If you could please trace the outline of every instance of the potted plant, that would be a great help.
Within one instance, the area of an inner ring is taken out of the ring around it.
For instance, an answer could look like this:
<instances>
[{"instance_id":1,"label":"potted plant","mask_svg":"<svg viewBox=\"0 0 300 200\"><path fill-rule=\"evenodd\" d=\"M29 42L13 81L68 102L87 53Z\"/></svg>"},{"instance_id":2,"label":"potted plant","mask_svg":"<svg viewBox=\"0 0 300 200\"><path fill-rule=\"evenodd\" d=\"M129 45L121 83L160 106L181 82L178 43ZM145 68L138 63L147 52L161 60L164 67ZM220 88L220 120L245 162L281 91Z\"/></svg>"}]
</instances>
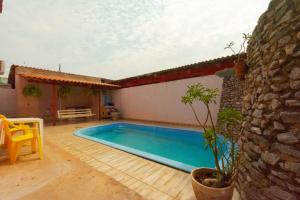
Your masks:
<instances>
[{"instance_id":1,"label":"potted plant","mask_svg":"<svg viewBox=\"0 0 300 200\"><path fill-rule=\"evenodd\" d=\"M226 47L223 49L229 49L235 54L237 54L237 58L234 61L234 67L237 78L238 76L240 79L244 79L245 74L247 73L248 68L246 62L246 58L245 54L246 50L246 46L251 38L251 36L252 35L243 33L243 41L238 52L237 52L233 49L234 43L232 40L230 43L226 44Z\"/></svg>"},{"instance_id":2,"label":"potted plant","mask_svg":"<svg viewBox=\"0 0 300 200\"><path fill-rule=\"evenodd\" d=\"M199 125L204 131L203 133L206 145L213 153L215 164L215 168L200 168L194 169L191 173L194 192L198 200L223 199L231 199L232 197L234 185L233 183L236 176L239 162L239 149L237 143L237 134L235 134L242 117L240 112L230 108L227 108L218 113L219 121L219 127L216 126L213 120L212 113L210 108L211 104L216 103L216 98L218 95L218 89L205 88L202 84L199 83L194 85L189 86L185 96L182 97L182 102L185 104L190 106ZM197 114L196 110L193 104L195 101L199 101L203 103L206 109L206 119L201 121ZM222 134L222 136L218 136L217 132Z\"/></svg>"}]
</instances>

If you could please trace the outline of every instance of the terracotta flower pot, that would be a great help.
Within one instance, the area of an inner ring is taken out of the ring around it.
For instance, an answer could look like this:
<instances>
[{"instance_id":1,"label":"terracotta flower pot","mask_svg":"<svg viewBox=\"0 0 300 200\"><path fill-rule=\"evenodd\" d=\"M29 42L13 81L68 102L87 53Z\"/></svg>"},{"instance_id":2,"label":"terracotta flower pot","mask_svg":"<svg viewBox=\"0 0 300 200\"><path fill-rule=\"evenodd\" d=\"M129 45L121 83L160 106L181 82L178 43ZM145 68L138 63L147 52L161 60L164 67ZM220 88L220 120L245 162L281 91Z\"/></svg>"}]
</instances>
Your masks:
<instances>
[{"instance_id":1,"label":"terracotta flower pot","mask_svg":"<svg viewBox=\"0 0 300 200\"><path fill-rule=\"evenodd\" d=\"M198 182L195 178L198 174L205 174L215 172L215 169L207 168L196 168L198 169L194 169L191 173L193 190L197 199L198 200L231 200L232 198L234 186L234 184L231 184L230 186L223 188L216 188L208 187Z\"/></svg>"},{"instance_id":2,"label":"terracotta flower pot","mask_svg":"<svg viewBox=\"0 0 300 200\"><path fill-rule=\"evenodd\" d=\"M247 69L246 64L244 59L241 59L238 61L233 62L235 63L234 66L236 76L240 78L240 79L244 79L245 74L247 73Z\"/></svg>"}]
</instances>

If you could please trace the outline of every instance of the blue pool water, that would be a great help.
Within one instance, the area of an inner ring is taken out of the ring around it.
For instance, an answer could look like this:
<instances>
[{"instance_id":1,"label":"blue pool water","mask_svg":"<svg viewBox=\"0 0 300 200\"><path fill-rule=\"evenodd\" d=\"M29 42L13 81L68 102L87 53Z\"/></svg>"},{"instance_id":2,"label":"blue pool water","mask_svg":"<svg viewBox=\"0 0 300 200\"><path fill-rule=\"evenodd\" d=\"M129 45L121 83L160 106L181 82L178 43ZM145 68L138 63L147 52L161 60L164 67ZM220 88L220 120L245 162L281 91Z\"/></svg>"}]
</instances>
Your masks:
<instances>
[{"instance_id":1,"label":"blue pool water","mask_svg":"<svg viewBox=\"0 0 300 200\"><path fill-rule=\"evenodd\" d=\"M114 123L112 124L97 126L81 129L75 132L75 135L95 141L132 153L182 170L189 172L194 168L199 167L215 167L213 155L210 149L205 149L204 140L201 132L194 130L190 130L170 128L126 123Z\"/></svg>"}]
</instances>

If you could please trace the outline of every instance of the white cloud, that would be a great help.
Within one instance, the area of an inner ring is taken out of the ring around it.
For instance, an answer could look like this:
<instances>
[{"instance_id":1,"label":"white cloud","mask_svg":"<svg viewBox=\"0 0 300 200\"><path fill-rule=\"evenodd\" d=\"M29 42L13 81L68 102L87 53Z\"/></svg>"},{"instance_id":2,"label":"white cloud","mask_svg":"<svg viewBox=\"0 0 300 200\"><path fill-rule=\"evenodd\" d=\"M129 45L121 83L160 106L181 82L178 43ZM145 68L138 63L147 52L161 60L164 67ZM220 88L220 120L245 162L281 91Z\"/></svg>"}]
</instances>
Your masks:
<instances>
[{"instance_id":1,"label":"white cloud","mask_svg":"<svg viewBox=\"0 0 300 200\"><path fill-rule=\"evenodd\" d=\"M155 0L151 1L141 0L105 0L101 1L93 0L54 1L50 0L37 1L31 0L24 1L20 0L4 0L4 10L0 18L0 58L5 60L9 64L23 64L51 69L57 69L60 62L63 66L63 70L68 72L117 79L183 65L230 54L230 52L223 49L227 42L233 40L239 43L243 32L251 32L261 14L267 7L269 0L233 0L229 1L211 0Z\"/></svg>"}]
</instances>

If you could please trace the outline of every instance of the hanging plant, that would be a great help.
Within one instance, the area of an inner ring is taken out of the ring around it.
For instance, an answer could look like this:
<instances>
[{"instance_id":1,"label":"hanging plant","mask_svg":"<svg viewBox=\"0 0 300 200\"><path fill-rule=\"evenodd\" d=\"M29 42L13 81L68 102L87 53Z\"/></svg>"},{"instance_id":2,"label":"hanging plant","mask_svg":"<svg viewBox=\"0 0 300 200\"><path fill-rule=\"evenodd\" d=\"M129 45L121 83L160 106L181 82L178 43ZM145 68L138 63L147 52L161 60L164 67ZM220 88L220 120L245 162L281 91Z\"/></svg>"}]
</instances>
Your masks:
<instances>
[{"instance_id":1,"label":"hanging plant","mask_svg":"<svg viewBox=\"0 0 300 200\"><path fill-rule=\"evenodd\" d=\"M60 86L58 90L58 97L61 99L65 99L71 94L72 90L72 88L68 86Z\"/></svg>"},{"instance_id":2,"label":"hanging plant","mask_svg":"<svg viewBox=\"0 0 300 200\"><path fill-rule=\"evenodd\" d=\"M28 85L26 85L23 90L23 95L26 97L36 97L38 98L42 96L42 92L39 86L30 84Z\"/></svg>"},{"instance_id":3,"label":"hanging plant","mask_svg":"<svg viewBox=\"0 0 300 200\"><path fill-rule=\"evenodd\" d=\"M99 89L91 89L87 88L85 89L84 89L83 93L85 94L83 95L92 96L96 96L100 94L101 93Z\"/></svg>"}]
</instances>

